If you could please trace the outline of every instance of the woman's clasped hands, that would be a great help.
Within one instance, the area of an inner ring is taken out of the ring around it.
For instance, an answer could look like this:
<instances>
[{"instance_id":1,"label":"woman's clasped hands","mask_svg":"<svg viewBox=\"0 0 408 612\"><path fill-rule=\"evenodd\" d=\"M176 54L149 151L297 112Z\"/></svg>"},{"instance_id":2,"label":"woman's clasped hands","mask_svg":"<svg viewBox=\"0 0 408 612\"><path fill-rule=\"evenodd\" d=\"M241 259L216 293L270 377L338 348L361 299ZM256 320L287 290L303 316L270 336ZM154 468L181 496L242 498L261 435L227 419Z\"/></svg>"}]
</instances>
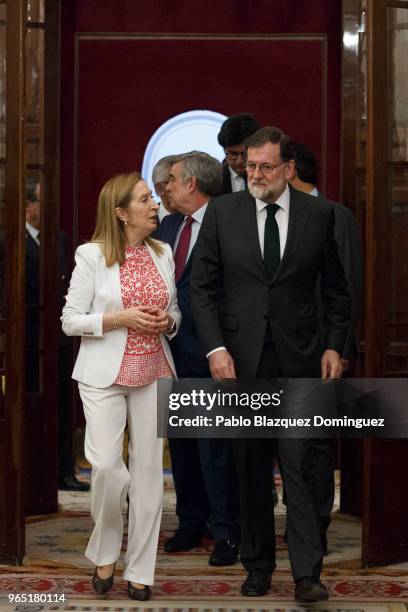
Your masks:
<instances>
[{"instance_id":1,"label":"woman's clasped hands","mask_svg":"<svg viewBox=\"0 0 408 612\"><path fill-rule=\"evenodd\" d=\"M145 333L156 334L167 331L171 327L172 321L172 317L165 311L158 307L154 307L145 305L142 305L126 309L117 314L117 318L120 324L134 330L141 331Z\"/></svg>"}]
</instances>

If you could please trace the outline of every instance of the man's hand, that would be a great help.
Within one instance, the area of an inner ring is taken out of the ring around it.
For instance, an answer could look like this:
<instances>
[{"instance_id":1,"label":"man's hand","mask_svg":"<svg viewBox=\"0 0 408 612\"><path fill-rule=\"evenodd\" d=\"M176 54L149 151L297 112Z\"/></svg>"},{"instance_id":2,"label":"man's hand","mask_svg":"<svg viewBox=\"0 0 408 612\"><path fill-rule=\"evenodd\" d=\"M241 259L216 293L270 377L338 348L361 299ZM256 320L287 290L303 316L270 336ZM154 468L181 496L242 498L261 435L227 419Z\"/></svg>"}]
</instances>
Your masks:
<instances>
[{"instance_id":1,"label":"man's hand","mask_svg":"<svg viewBox=\"0 0 408 612\"><path fill-rule=\"evenodd\" d=\"M223 349L211 354L208 359L211 372L213 378L218 380L223 379L236 379L234 360L227 350Z\"/></svg>"},{"instance_id":2,"label":"man's hand","mask_svg":"<svg viewBox=\"0 0 408 612\"><path fill-rule=\"evenodd\" d=\"M349 369L350 365L350 361L349 359L341 358L341 364L343 369L343 373L347 371Z\"/></svg>"},{"instance_id":3,"label":"man's hand","mask_svg":"<svg viewBox=\"0 0 408 612\"><path fill-rule=\"evenodd\" d=\"M340 355L336 351L332 350L326 350L323 355L321 361L321 376L323 380L330 378L340 378L343 372L343 368L341 362Z\"/></svg>"}]
</instances>

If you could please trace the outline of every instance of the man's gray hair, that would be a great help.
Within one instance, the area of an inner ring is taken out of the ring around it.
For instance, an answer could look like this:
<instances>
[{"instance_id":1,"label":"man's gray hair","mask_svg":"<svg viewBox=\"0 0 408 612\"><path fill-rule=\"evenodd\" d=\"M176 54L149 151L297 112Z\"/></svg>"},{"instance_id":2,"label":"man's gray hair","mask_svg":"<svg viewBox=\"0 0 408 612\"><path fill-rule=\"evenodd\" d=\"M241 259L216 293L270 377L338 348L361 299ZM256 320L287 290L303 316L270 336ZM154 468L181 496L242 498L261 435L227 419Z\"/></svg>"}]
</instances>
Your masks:
<instances>
[{"instance_id":1,"label":"man's gray hair","mask_svg":"<svg viewBox=\"0 0 408 612\"><path fill-rule=\"evenodd\" d=\"M192 151L180 156L180 160L183 164L181 178L184 183L191 177L195 177L198 189L203 194L212 197L219 195L222 189L222 165L218 160L206 153L199 151Z\"/></svg>"},{"instance_id":2,"label":"man's gray hair","mask_svg":"<svg viewBox=\"0 0 408 612\"><path fill-rule=\"evenodd\" d=\"M161 182L168 181L170 172L172 166L179 161L180 155L169 155L162 158L157 162L153 168L152 173L152 180L154 184Z\"/></svg>"}]
</instances>

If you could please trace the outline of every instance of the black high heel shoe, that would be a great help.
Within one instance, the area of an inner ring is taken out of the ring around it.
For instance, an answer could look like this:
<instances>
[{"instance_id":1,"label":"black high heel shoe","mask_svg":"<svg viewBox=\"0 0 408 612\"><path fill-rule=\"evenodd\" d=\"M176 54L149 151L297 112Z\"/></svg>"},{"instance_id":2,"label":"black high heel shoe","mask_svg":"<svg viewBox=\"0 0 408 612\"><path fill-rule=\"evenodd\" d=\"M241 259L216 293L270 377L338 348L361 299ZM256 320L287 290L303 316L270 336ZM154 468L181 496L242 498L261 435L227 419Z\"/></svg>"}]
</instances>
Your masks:
<instances>
[{"instance_id":1,"label":"black high heel shoe","mask_svg":"<svg viewBox=\"0 0 408 612\"><path fill-rule=\"evenodd\" d=\"M116 564L115 562L113 569L112 575L105 579L101 578L97 572L97 566L95 569L94 574L92 580L92 585L96 593L100 595L106 594L112 587L114 582L114 577Z\"/></svg>"},{"instance_id":2,"label":"black high heel shoe","mask_svg":"<svg viewBox=\"0 0 408 612\"><path fill-rule=\"evenodd\" d=\"M128 585L128 594L130 599L134 600L145 601L151 598L151 591L149 587L147 585L142 588L138 588L132 585L132 584L129 580Z\"/></svg>"}]
</instances>

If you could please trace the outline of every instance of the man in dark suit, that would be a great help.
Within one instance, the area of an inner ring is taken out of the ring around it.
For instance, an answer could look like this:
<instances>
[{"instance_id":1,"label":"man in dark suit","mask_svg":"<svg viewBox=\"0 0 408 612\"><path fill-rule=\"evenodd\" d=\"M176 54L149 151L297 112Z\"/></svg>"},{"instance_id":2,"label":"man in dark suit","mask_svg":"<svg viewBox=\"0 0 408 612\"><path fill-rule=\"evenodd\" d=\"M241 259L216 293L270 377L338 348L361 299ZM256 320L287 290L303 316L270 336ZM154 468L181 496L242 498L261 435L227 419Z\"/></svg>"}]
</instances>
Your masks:
<instances>
[{"instance_id":1,"label":"man in dark suit","mask_svg":"<svg viewBox=\"0 0 408 612\"><path fill-rule=\"evenodd\" d=\"M357 356L357 337L356 328L361 317L363 285L363 263L360 231L351 210L342 204L329 200L333 207L335 220L334 233L339 252L339 256L344 269L352 304L350 324L342 354L343 369L348 370L351 360ZM302 143L291 141L290 146L290 151L295 163L292 175L289 179L290 184L296 189L303 192L321 198L325 197L317 190L318 172L318 164L313 152Z\"/></svg>"},{"instance_id":2,"label":"man in dark suit","mask_svg":"<svg viewBox=\"0 0 408 612\"><path fill-rule=\"evenodd\" d=\"M350 319L350 300L334 237L334 215L332 205L294 190L287 182L294 163L287 151L289 140L278 128L263 128L247 139L247 169L249 190L220 197L209 203L196 246L191 283L192 307L202 348L208 359L212 376L217 379L240 378L336 378L341 376L342 368L340 359ZM275 452L273 439L236 439L235 452L240 483L241 523L241 560L249 575L241 588L242 595L263 596L268 591L275 566L275 539L271 479L271 462ZM319 580L323 557L318 517L314 502L314 492L309 473L311 462L312 440L305 438L281 438L277 441L281 468L287 496L289 555L296 587L295 600L307 602L328 599L328 592ZM315 287L320 273L326 334L322 351L315 303Z\"/></svg>"},{"instance_id":3,"label":"man in dark suit","mask_svg":"<svg viewBox=\"0 0 408 612\"><path fill-rule=\"evenodd\" d=\"M39 392L39 358L38 354L39 344L40 318L39 314L40 292L39 264L40 250L39 243L40 221L40 183L29 177L26 188L26 244L25 252L26 280L26 349L25 353L26 365L26 391L31 392Z\"/></svg>"},{"instance_id":4,"label":"man in dark suit","mask_svg":"<svg viewBox=\"0 0 408 612\"><path fill-rule=\"evenodd\" d=\"M239 549L239 521L238 488L229 441L218 439L170 439L169 442L177 500L176 510L179 520L179 526L174 536L165 542L165 551L170 552L188 550L200 544L208 522L215 541L214 549L209 559L209 563L216 566L231 565L237 561ZM207 361L201 353L190 306L190 276L196 241L209 198L219 193L221 181L221 164L206 153L192 152L179 157L179 161L172 166L167 189L172 207L179 212L164 217L159 229L159 238L169 243L173 248L175 259L175 274L179 307L182 313L182 322L177 335L170 343L178 376L182 378L209 378L210 374Z\"/></svg>"},{"instance_id":5,"label":"man in dark suit","mask_svg":"<svg viewBox=\"0 0 408 612\"><path fill-rule=\"evenodd\" d=\"M359 229L351 210L339 203L330 201L333 206L335 220L334 233L339 252L339 256L343 266L351 299L351 319L341 357L344 372L349 369L350 361L357 357L357 336L356 329L361 316L363 284L363 270L362 247ZM314 475L316 483L317 504L319 509L321 536L324 551L327 555L327 530L330 523L335 491L335 486L333 472L335 463L332 439L320 438L314 442ZM290 153L295 163L289 182L295 189L319 198L325 198L317 189L318 175L318 165L315 154L302 143L291 141L290 146ZM322 316L321 291L318 285L316 296L317 306L322 328ZM323 338L325 330L321 329Z\"/></svg>"},{"instance_id":6,"label":"man in dark suit","mask_svg":"<svg viewBox=\"0 0 408 612\"><path fill-rule=\"evenodd\" d=\"M39 314L40 290L40 183L31 178L27 180L26 197L26 357L26 391L31 392L39 392L39 344L40 318ZM84 491L89 490L89 484L80 482L75 476L75 471L73 459L73 426L72 403L72 384L71 377L73 365L71 339L63 334L58 321L59 332L58 355L58 436L58 476L59 490ZM66 240L64 232L59 232L58 268L59 272L59 277L56 284L59 294L61 310L67 288Z\"/></svg>"},{"instance_id":7,"label":"man in dark suit","mask_svg":"<svg viewBox=\"0 0 408 612\"><path fill-rule=\"evenodd\" d=\"M223 163L223 177L222 194L236 192L247 188L246 166L245 168L246 154L244 140L259 129L259 125L254 115L247 113L240 113L227 118L222 125L218 137L218 142L223 147L225 154L225 159Z\"/></svg>"}]
</instances>

